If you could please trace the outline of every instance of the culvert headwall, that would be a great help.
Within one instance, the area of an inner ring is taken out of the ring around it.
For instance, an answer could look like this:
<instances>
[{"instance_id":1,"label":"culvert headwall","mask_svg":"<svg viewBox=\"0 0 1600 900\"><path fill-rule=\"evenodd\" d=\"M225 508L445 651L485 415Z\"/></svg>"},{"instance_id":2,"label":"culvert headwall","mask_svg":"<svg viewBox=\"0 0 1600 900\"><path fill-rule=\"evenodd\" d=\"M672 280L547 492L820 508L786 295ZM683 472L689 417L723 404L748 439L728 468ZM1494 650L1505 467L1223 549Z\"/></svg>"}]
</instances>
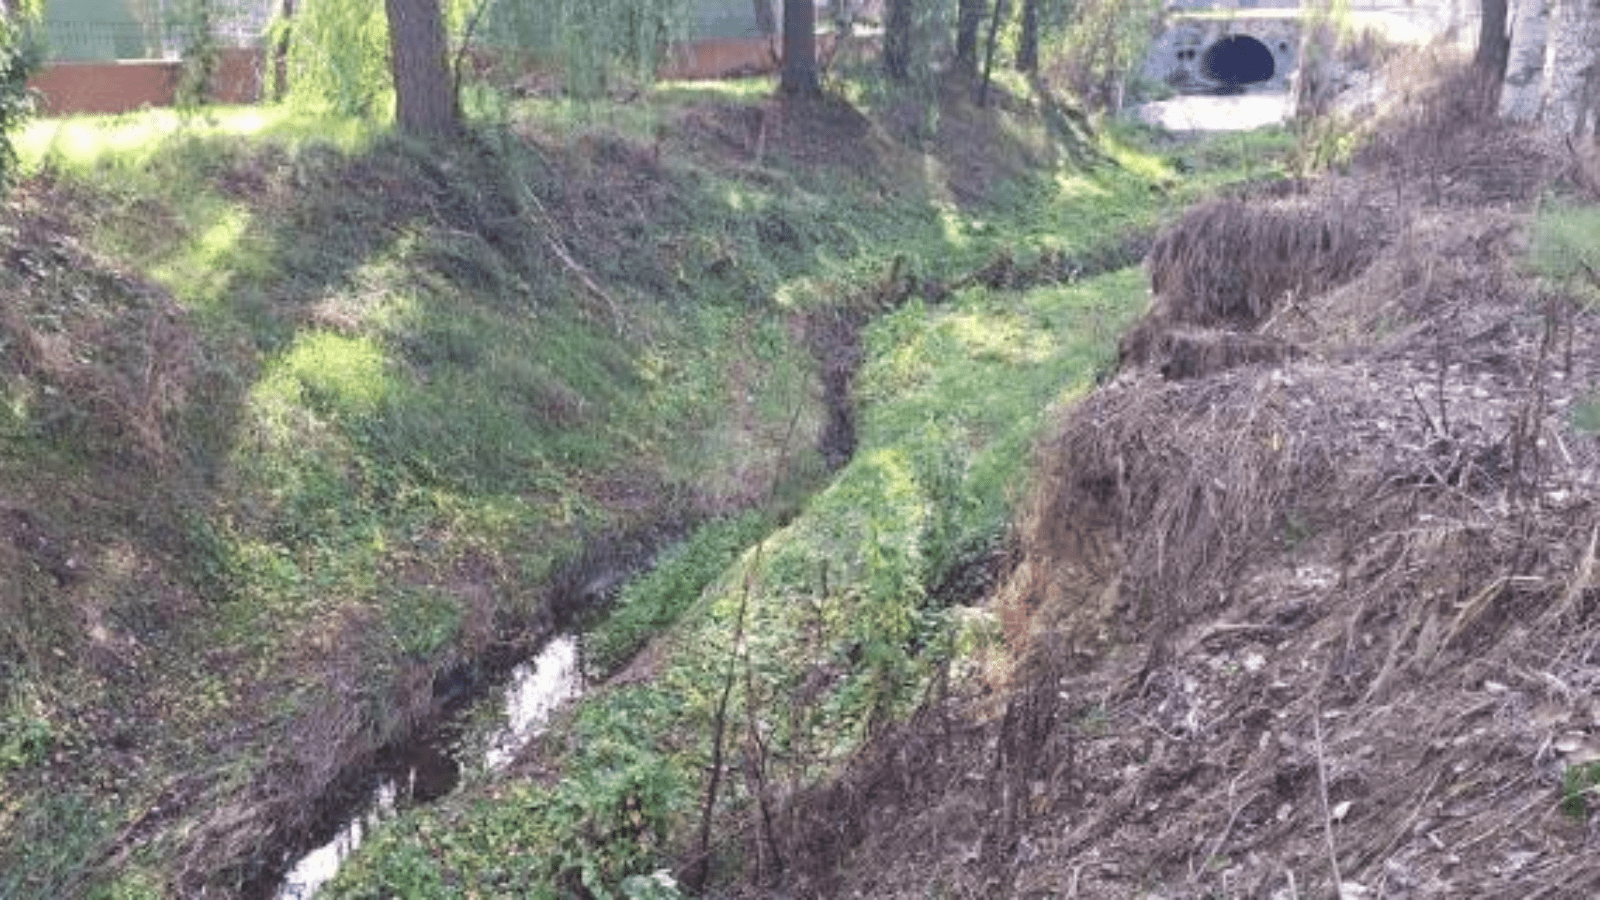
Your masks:
<instances>
[{"instance_id":1,"label":"culvert headwall","mask_svg":"<svg viewBox=\"0 0 1600 900\"><path fill-rule=\"evenodd\" d=\"M1147 81L1164 84L1181 93L1225 92L1250 87L1286 89L1298 65L1301 23L1298 17L1285 15L1237 16L1222 18L1198 16L1176 16L1169 27L1155 39L1147 56L1143 74Z\"/></svg>"}]
</instances>

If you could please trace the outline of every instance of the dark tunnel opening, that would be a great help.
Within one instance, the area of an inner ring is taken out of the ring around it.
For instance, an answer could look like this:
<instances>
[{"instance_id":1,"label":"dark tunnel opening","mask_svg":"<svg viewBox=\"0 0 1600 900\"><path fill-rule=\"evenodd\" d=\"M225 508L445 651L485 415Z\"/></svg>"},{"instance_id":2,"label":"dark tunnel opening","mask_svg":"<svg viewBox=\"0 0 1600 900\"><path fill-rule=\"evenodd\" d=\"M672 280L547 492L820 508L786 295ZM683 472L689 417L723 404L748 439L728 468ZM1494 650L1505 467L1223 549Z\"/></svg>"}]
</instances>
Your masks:
<instances>
[{"instance_id":1,"label":"dark tunnel opening","mask_svg":"<svg viewBox=\"0 0 1600 900\"><path fill-rule=\"evenodd\" d=\"M1270 80L1275 75L1275 62L1271 51L1260 41L1247 35L1231 35L1218 40L1205 50L1201 60L1201 71L1210 78L1220 83L1224 90L1231 91L1241 90L1246 85Z\"/></svg>"}]
</instances>

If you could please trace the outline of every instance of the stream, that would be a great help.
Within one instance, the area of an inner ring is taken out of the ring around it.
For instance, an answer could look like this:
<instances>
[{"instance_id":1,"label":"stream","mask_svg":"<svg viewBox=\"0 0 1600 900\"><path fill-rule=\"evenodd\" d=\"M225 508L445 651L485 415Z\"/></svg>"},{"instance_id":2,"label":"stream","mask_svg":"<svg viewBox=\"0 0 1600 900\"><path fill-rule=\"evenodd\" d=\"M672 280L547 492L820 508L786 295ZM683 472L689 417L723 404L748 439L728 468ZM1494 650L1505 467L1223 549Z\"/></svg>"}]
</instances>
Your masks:
<instances>
[{"instance_id":1,"label":"stream","mask_svg":"<svg viewBox=\"0 0 1600 900\"><path fill-rule=\"evenodd\" d=\"M384 755L380 760L378 781L363 805L341 825L332 839L293 861L274 895L275 900L310 900L377 825L400 810L439 799L456 789L464 764L455 758L449 740L442 734ZM480 765L491 771L504 769L544 727L554 709L582 694L583 685L578 638L571 632L553 636L533 659L513 667L501 699L500 725L490 737Z\"/></svg>"}]
</instances>

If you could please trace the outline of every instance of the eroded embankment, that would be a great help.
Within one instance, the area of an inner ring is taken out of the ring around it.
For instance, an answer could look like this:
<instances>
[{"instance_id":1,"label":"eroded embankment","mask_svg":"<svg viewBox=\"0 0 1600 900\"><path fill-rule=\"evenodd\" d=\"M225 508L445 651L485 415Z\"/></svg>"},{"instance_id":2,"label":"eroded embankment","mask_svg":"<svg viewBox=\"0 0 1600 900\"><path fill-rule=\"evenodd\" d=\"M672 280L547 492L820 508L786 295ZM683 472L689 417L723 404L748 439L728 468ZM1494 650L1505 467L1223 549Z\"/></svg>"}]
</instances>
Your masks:
<instances>
[{"instance_id":1,"label":"eroded embankment","mask_svg":"<svg viewBox=\"0 0 1600 900\"><path fill-rule=\"evenodd\" d=\"M1600 683L1600 592L1593 581L1600 520L1600 440L1581 414L1600 386L1595 314L1527 275L1523 215L1481 203L1508 181L1491 173L1453 187L1477 202L1388 206L1370 181L1324 182L1300 200L1202 208L1165 235L1153 254L1157 310L1125 347L1126 372L1071 410L1040 452L1038 485L1022 528L1022 561L994 602L1016 664L993 654L864 752L838 779L797 799L782 837L799 895L913 897L936 891L989 896L1307 896L1586 896L1600 885L1600 869L1588 847L1594 686ZM1382 225L1367 237L1347 226L1355 220Z\"/></svg>"}]
</instances>

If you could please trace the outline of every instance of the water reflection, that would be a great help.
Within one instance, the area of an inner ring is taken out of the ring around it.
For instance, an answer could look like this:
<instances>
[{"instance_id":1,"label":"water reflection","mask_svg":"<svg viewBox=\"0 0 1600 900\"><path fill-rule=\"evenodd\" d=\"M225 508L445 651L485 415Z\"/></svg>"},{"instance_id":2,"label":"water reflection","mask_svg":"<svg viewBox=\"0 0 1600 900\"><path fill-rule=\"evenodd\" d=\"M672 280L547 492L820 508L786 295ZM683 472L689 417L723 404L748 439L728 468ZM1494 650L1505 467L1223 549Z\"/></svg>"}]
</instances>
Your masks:
<instances>
[{"instance_id":1,"label":"water reflection","mask_svg":"<svg viewBox=\"0 0 1600 900\"><path fill-rule=\"evenodd\" d=\"M461 767L447 754L446 743L434 738L386 755L378 764L379 783L365 807L345 823L331 840L297 860L273 897L277 900L309 900L334 876L344 860L358 848L367 834L399 808L440 798L455 787ZM484 762L490 770L504 769L543 728L552 710L583 692L577 637L562 634L549 641L534 660L515 666L503 699L503 724L490 739Z\"/></svg>"},{"instance_id":2,"label":"water reflection","mask_svg":"<svg viewBox=\"0 0 1600 900\"><path fill-rule=\"evenodd\" d=\"M551 712L561 704L580 695L582 686L577 637L561 634L550 641L534 661L519 665L513 670L504 705L504 725L491 740L485 761L489 769L501 769L511 762L533 736L539 733Z\"/></svg>"},{"instance_id":3,"label":"water reflection","mask_svg":"<svg viewBox=\"0 0 1600 900\"><path fill-rule=\"evenodd\" d=\"M308 900L336 874L342 862L360 845L367 831L394 812L397 792L395 782L386 779L376 791L373 804L361 815L348 821L332 840L301 858L286 876L275 896L275 900Z\"/></svg>"}]
</instances>

